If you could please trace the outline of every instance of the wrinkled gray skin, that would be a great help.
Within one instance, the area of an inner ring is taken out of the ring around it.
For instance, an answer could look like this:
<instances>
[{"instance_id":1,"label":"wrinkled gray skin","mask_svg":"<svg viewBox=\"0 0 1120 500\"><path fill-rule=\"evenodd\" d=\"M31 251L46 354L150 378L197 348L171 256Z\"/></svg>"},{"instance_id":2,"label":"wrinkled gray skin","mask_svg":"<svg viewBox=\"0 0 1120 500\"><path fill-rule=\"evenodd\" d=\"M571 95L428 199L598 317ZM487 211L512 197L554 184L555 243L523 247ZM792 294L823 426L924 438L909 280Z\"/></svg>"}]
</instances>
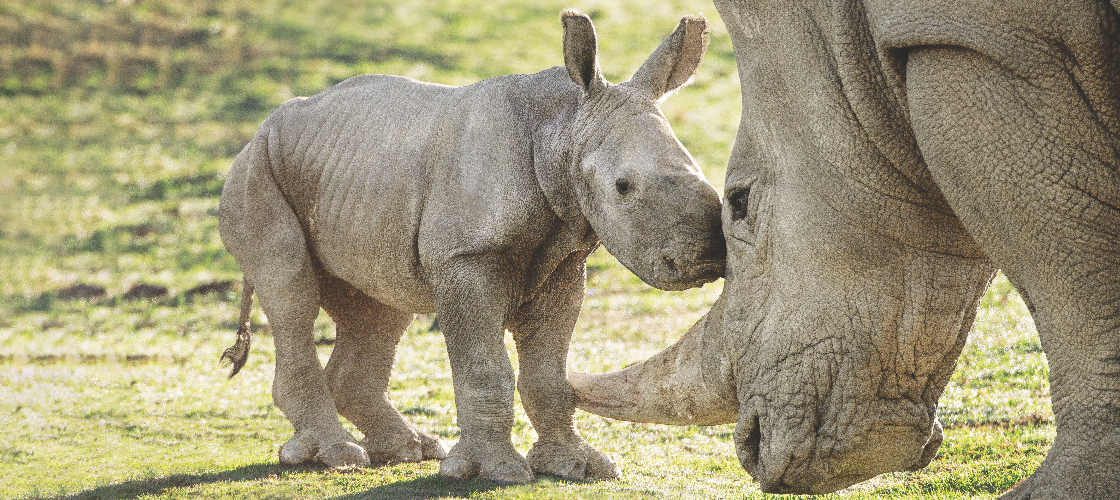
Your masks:
<instances>
[{"instance_id":1,"label":"wrinkled gray skin","mask_svg":"<svg viewBox=\"0 0 1120 500\"><path fill-rule=\"evenodd\" d=\"M616 418L676 424L738 422L734 439L741 463L766 492L827 493L885 472L923 468L934 456L943 436L934 412L974 319L977 301L995 269L1002 269L1026 299L1048 358L1057 436L1049 454L1034 474L1007 494L1006 498L1120 499L1120 28L1116 2L957 2L716 0L733 41L743 89L742 121L726 177L723 229L729 246L725 290L709 314L673 347L646 362L606 376L572 375L579 407Z\"/></svg>"},{"instance_id":2,"label":"wrinkled gray skin","mask_svg":"<svg viewBox=\"0 0 1120 500\"><path fill-rule=\"evenodd\" d=\"M698 66L708 43L705 19L687 16L628 83L612 86L600 74L594 28L588 17L568 10L563 15L565 64L535 74L498 77L465 87L451 87L380 75L357 76L311 98L290 101L273 112L233 164L220 199L220 230L224 243L244 271L246 287L238 343L226 353L238 369L248 353L248 318L254 289L274 332L277 365L272 397L296 431L279 452L281 463L319 462L333 466L442 458L440 473L451 478L483 477L503 482L526 482L538 472L579 479L618 477L618 465L583 441L573 425L574 400L565 370L568 344L583 301L586 257L600 243L648 284L670 291L698 286L723 275L725 248L720 226L721 200L669 127L657 100L688 82ZM411 426L389 402L387 388L397 342L416 313L437 312L453 372L460 440L449 452L437 439ZM540 437L525 459L512 446L514 375L502 341L507 328L514 336L522 369L517 384L526 412ZM337 343L324 372L316 356L311 328L321 306L337 325ZM366 435L360 445L339 423L340 413Z\"/></svg>"}]
</instances>

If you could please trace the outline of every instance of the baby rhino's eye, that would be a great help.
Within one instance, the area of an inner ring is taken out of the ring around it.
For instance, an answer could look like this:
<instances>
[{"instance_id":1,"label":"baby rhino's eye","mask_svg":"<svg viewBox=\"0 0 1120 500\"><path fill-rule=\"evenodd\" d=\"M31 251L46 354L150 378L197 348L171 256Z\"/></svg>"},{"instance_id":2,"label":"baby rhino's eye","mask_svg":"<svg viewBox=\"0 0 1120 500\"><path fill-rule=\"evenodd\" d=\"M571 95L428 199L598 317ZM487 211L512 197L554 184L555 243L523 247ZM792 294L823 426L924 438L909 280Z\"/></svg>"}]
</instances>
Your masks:
<instances>
[{"instance_id":1,"label":"baby rhino's eye","mask_svg":"<svg viewBox=\"0 0 1120 500\"><path fill-rule=\"evenodd\" d=\"M619 195L624 195L628 194L631 190L631 185L629 181L624 179L618 179L615 184L615 188Z\"/></svg>"}]
</instances>

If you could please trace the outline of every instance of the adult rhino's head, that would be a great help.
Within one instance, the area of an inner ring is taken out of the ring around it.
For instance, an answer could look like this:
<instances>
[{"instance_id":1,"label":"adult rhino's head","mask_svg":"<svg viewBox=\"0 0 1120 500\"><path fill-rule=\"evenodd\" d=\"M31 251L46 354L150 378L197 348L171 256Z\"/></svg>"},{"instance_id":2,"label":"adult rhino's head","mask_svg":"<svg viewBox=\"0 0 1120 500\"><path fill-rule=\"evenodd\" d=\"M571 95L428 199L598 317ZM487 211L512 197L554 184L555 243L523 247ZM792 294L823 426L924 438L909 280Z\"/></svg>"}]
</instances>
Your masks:
<instances>
[{"instance_id":1,"label":"adult rhino's head","mask_svg":"<svg viewBox=\"0 0 1120 500\"><path fill-rule=\"evenodd\" d=\"M721 231L719 194L705 179L693 158L677 139L657 102L689 81L699 65L708 43L706 21L701 17L684 17L675 31L658 48L629 81L615 86L604 79L598 66L595 30L588 16L567 10L563 15L565 64L571 79L583 89L583 99L570 129L572 150L569 172L578 206L604 245L615 258L649 285L666 290L682 290L721 278L725 262L725 244Z\"/></svg>"},{"instance_id":2,"label":"adult rhino's head","mask_svg":"<svg viewBox=\"0 0 1120 500\"><path fill-rule=\"evenodd\" d=\"M943 437L936 413L937 402L952 373L993 267L945 200L928 171L902 110L872 69L856 67L850 60L833 61L837 54L874 54L873 50L841 37L833 52L823 49L827 36L806 12L774 6L775 21L748 16L740 2L717 2L734 42L743 89L742 121L727 172L722 221L728 251L724 291L709 313L674 345L650 359L617 372L596 375L570 374L579 407L604 416L640 422L684 424L738 423L733 438L740 462L767 493L827 493L887 472L923 468L934 457Z\"/></svg>"}]
</instances>

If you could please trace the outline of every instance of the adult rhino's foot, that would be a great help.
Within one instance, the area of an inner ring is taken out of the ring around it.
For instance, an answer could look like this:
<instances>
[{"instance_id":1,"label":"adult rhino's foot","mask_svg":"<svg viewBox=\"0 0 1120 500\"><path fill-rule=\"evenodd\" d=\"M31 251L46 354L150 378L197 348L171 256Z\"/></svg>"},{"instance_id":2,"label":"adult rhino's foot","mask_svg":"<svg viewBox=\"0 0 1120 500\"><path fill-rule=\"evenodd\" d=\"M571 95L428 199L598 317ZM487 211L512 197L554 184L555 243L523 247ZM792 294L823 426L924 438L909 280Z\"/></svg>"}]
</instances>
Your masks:
<instances>
[{"instance_id":1,"label":"adult rhino's foot","mask_svg":"<svg viewBox=\"0 0 1120 500\"><path fill-rule=\"evenodd\" d=\"M528 453L527 459L534 473L553 475L576 480L599 480L614 479L621 476L621 470L611 457L595 449L580 438L577 442L563 443L555 441L538 441Z\"/></svg>"},{"instance_id":2,"label":"adult rhino's foot","mask_svg":"<svg viewBox=\"0 0 1120 500\"><path fill-rule=\"evenodd\" d=\"M408 433L390 438L373 439L369 434L362 440L361 444L368 454L371 462L377 463L417 462L433 459L442 460L448 456L448 448L442 441L429 434L414 429Z\"/></svg>"},{"instance_id":3,"label":"adult rhino's foot","mask_svg":"<svg viewBox=\"0 0 1120 500\"><path fill-rule=\"evenodd\" d=\"M1107 436L1095 442L1080 441L1076 446L1068 439L1063 442L1060 435L1038 469L1029 477L1018 484L1015 488L1001 496L1001 500L1032 500L1055 499L1099 500L1120 498L1120 436Z\"/></svg>"},{"instance_id":4,"label":"adult rhino's foot","mask_svg":"<svg viewBox=\"0 0 1120 500\"><path fill-rule=\"evenodd\" d=\"M1041 480L1040 476L1032 475L1011 490L1000 496L1000 500L1059 500L1074 499L1117 498L1113 496L1101 497L1093 496L1082 488L1090 484L1074 485L1063 481L1057 482Z\"/></svg>"},{"instance_id":5,"label":"adult rhino's foot","mask_svg":"<svg viewBox=\"0 0 1120 500\"><path fill-rule=\"evenodd\" d=\"M477 477L503 483L527 483L533 481L535 477L527 462L510 443L496 443L474 442L464 439L453 447L441 463L439 472L442 476L454 479L467 479Z\"/></svg>"},{"instance_id":6,"label":"adult rhino's foot","mask_svg":"<svg viewBox=\"0 0 1120 500\"><path fill-rule=\"evenodd\" d=\"M279 459L282 464L291 465L296 465L312 463L320 463L331 467L360 466L365 467L371 464L367 453L361 446L350 440L343 440L330 443L325 443L309 435L296 435L279 449Z\"/></svg>"}]
</instances>

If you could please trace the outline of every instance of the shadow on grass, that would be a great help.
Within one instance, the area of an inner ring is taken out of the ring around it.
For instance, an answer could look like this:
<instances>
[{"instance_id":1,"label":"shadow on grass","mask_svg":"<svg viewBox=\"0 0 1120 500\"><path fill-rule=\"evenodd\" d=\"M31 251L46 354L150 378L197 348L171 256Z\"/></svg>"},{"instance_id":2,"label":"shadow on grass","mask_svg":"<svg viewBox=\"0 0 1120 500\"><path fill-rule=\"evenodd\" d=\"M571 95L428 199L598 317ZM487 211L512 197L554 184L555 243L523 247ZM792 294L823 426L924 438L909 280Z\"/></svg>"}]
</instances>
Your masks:
<instances>
[{"instance_id":1,"label":"shadow on grass","mask_svg":"<svg viewBox=\"0 0 1120 500\"><path fill-rule=\"evenodd\" d=\"M474 493L485 492L501 489L507 486L487 480L451 480L434 475L386 484L362 491L334 497L330 500L370 500L375 499L398 500L426 499L452 497L466 498L472 497Z\"/></svg>"},{"instance_id":2,"label":"shadow on grass","mask_svg":"<svg viewBox=\"0 0 1120 500\"><path fill-rule=\"evenodd\" d=\"M70 495L51 497L51 500L132 499L147 495L157 495L174 488L184 488L212 483L250 481L282 476L287 472L295 470L317 470L311 467L297 468L275 464L257 464L219 472L175 474L165 477L139 479L99 487Z\"/></svg>"},{"instance_id":3,"label":"shadow on grass","mask_svg":"<svg viewBox=\"0 0 1120 500\"><path fill-rule=\"evenodd\" d=\"M176 474L165 477L139 479L95 488L70 495L46 497L50 500L70 500L133 499L148 496L160 496L173 489L185 488L216 483L247 482L274 479L283 481L286 476L294 472L326 472L325 468L316 466L296 467L273 464L258 464L217 472L186 474ZM391 483L335 497L336 500L379 499L425 499L452 496L468 497L475 493L502 489L502 485L486 480L449 480L435 475ZM289 498L288 492L282 489L274 492L262 491L263 498Z\"/></svg>"}]
</instances>

